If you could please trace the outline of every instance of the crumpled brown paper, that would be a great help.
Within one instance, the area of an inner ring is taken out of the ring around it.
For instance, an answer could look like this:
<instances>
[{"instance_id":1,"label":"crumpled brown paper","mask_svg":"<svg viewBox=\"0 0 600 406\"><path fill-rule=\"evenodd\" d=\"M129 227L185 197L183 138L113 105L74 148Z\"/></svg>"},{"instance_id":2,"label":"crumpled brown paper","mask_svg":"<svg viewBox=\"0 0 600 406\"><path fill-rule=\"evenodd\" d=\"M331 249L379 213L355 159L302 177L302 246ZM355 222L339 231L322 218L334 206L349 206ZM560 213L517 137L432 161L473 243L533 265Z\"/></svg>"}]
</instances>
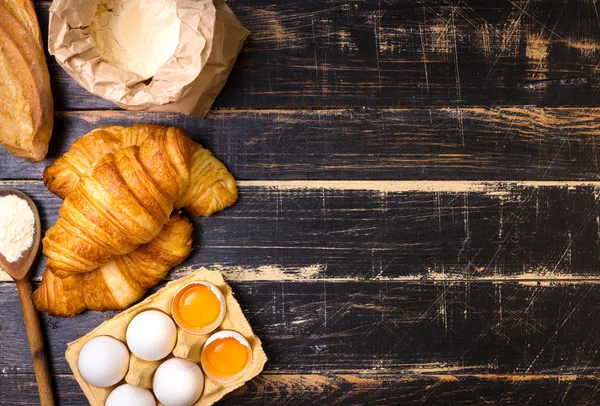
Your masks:
<instances>
[{"instance_id":1,"label":"crumpled brown paper","mask_svg":"<svg viewBox=\"0 0 600 406\"><path fill-rule=\"evenodd\" d=\"M49 51L68 74L87 90L94 94L113 102L123 109L186 113L202 117L207 113L226 81L248 33L223 0L176 0L178 18L182 21L179 43L173 56L147 81L138 75L120 69L103 60L86 28L92 21L99 0L54 0L50 8L49 25Z\"/></svg>"}]
</instances>

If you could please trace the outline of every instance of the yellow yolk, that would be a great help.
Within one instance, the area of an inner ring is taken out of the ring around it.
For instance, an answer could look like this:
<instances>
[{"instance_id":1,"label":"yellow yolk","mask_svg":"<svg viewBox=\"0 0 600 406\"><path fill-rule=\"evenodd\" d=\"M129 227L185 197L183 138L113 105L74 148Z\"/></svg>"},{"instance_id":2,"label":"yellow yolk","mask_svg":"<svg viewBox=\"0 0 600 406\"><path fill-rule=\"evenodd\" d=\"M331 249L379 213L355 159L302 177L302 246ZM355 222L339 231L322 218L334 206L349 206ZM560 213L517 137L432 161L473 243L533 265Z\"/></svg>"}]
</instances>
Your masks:
<instances>
[{"instance_id":1,"label":"yellow yolk","mask_svg":"<svg viewBox=\"0 0 600 406\"><path fill-rule=\"evenodd\" d=\"M208 286L200 284L191 284L178 292L173 303L173 315L180 326L187 330L195 332L202 332L215 323L221 314L221 304L219 298Z\"/></svg>"},{"instance_id":2,"label":"yellow yolk","mask_svg":"<svg viewBox=\"0 0 600 406\"><path fill-rule=\"evenodd\" d=\"M204 349L202 353L202 364L207 374L219 379L225 379L232 378L244 370L249 363L251 358L250 348L240 342L236 338L230 337L216 339L208 344Z\"/></svg>"}]
</instances>

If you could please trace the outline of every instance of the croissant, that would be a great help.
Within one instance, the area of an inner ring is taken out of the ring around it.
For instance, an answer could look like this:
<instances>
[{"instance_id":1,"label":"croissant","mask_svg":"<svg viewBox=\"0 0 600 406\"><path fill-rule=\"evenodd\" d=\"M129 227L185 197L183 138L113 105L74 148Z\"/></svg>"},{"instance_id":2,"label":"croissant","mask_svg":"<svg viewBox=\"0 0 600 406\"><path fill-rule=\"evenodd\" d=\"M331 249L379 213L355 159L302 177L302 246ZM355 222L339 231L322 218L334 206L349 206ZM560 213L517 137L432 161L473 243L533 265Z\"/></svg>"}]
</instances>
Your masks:
<instances>
[{"instance_id":1,"label":"croissant","mask_svg":"<svg viewBox=\"0 0 600 406\"><path fill-rule=\"evenodd\" d=\"M181 263L191 252L191 238L192 226L189 221L175 213L159 234L152 240L126 255L116 257L96 270L82 274L76 274L60 279L51 272L45 272L40 286L33 294L34 303L38 310L45 311L54 316L71 317L87 309L102 311L123 309L137 301L152 287L164 278L169 269Z\"/></svg>"},{"instance_id":2,"label":"croissant","mask_svg":"<svg viewBox=\"0 0 600 406\"><path fill-rule=\"evenodd\" d=\"M139 145L149 136L155 132L163 131L166 127L154 124L137 124L129 127L117 126L103 126L88 133L75 141L67 152L44 170L44 183L49 190L61 198L64 198L74 191L87 170L92 167L105 153L114 153L126 147ZM184 208L194 216L208 216L234 204L238 196L235 180L224 164L214 157L211 152L196 143L192 143L191 156L190 182L175 202L174 208Z\"/></svg>"},{"instance_id":3,"label":"croissant","mask_svg":"<svg viewBox=\"0 0 600 406\"><path fill-rule=\"evenodd\" d=\"M190 174L191 141L181 129L164 127L150 134L139 146L126 147L115 154L105 154L81 179L76 189L66 197L59 211L59 220L47 231L43 241L43 253L48 257L47 268L61 279L75 273L89 272L108 262L115 256L127 254L156 237L168 220L173 209L173 204L184 188L188 186Z\"/></svg>"}]
</instances>

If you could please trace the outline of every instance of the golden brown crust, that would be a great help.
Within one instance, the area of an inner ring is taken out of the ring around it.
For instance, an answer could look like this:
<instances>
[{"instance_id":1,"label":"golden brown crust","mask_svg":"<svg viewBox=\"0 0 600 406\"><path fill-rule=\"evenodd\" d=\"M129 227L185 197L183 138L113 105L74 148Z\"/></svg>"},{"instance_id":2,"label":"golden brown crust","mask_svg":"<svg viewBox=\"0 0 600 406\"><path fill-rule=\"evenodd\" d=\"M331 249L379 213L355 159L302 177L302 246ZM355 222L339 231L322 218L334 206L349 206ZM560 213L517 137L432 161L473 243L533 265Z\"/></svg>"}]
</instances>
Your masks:
<instances>
[{"instance_id":1,"label":"golden brown crust","mask_svg":"<svg viewBox=\"0 0 600 406\"><path fill-rule=\"evenodd\" d=\"M175 208L180 208L185 207L187 211L196 216L207 216L231 206L237 201L238 195L237 185L233 176L226 168L224 164L215 158L209 150L205 149L200 144L194 144L192 148L192 156L191 161L190 176L193 180L184 191L175 203Z\"/></svg>"},{"instance_id":2,"label":"golden brown crust","mask_svg":"<svg viewBox=\"0 0 600 406\"><path fill-rule=\"evenodd\" d=\"M34 6L31 0L0 0L0 5L4 6L15 18L22 25L28 30L30 35L34 38L41 49L43 50L43 43L41 33Z\"/></svg>"},{"instance_id":3,"label":"golden brown crust","mask_svg":"<svg viewBox=\"0 0 600 406\"><path fill-rule=\"evenodd\" d=\"M178 128L170 127L162 127L147 138L142 143L139 148L139 153L140 159L146 170L158 186L163 194L173 201L180 195L182 191L188 184L190 180L190 165L191 149L192 143L187 134Z\"/></svg>"},{"instance_id":4,"label":"golden brown crust","mask_svg":"<svg viewBox=\"0 0 600 406\"><path fill-rule=\"evenodd\" d=\"M139 300L148 290L162 280L171 268L181 263L191 252L191 240L192 226L190 221L174 213L161 231L152 241L139 247L127 255L118 256L94 271L72 275L62 279L47 270L44 274L40 286L33 295L34 303L38 310L47 312L52 316L70 317L88 309L99 311L122 310Z\"/></svg>"},{"instance_id":5,"label":"golden brown crust","mask_svg":"<svg viewBox=\"0 0 600 406\"><path fill-rule=\"evenodd\" d=\"M86 136L81 137L73 143L69 149L72 153L63 155L53 162L53 164L45 168L44 173L44 182L49 189L63 199L70 193L76 189L80 179L102 156L108 153L114 153L120 149L121 141L120 136L111 130L110 126L106 126L92 131Z\"/></svg>"},{"instance_id":6,"label":"golden brown crust","mask_svg":"<svg viewBox=\"0 0 600 406\"><path fill-rule=\"evenodd\" d=\"M64 279L60 279L50 272L45 272L40 286L34 293L33 298L36 308L40 311L45 311L52 315L66 317L80 313L86 309L83 295L84 289L83 289L80 275L74 275Z\"/></svg>"},{"instance_id":7,"label":"golden brown crust","mask_svg":"<svg viewBox=\"0 0 600 406\"><path fill-rule=\"evenodd\" d=\"M168 221L170 213L172 209L172 199L164 194L158 187L150 173L145 167L140 160L138 147L128 147L116 153L115 160L119 173L126 181L128 189L135 199L135 203L140 203L154 219L162 224Z\"/></svg>"},{"instance_id":8,"label":"golden brown crust","mask_svg":"<svg viewBox=\"0 0 600 406\"><path fill-rule=\"evenodd\" d=\"M62 198L73 192L85 172L105 153L114 153L126 147L140 144L151 134L160 134L165 137L169 134L186 134L181 129L153 124L138 124L129 127L113 126L102 127L83 136L73 143L69 151L59 158L44 171L44 182L49 190ZM176 208L183 207L192 214L198 216L208 216L234 204L239 196L234 178L222 162L215 158L212 153L196 143L192 143L190 179L175 203ZM174 175L173 188L181 187L177 180L184 181L178 174L177 167L166 167L156 164L149 168L151 173L163 171ZM177 148L182 148L174 146L170 152L175 158L178 154ZM143 153L152 155L152 147ZM169 196L174 194L169 188Z\"/></svg>"},{"instance_id":9,"label":"golden brown crust","mask_svg":"<svg viewBox=\"0 0 600 406\"><path fill-rule=\"evenodd\" d=\"M0 142L12 154L32 162L41 161L46 155L53 124L53 104L48 71L42 46L33 26L37 27L37 20L32 20L35 16L30 3L19 0L0 0L0 7L0 77ZM21 2L24 8L18 9Z\"/></svg>"},{"instance_id":10,"label":"golden brown crust","mask_svg":"<svg viewBox=\"0 0 600 406\"><path fill-rule=\"evenodd\" d=\"M48 258L47 266L50 271L63 278L72 274L89 272L108 262L113 256L126 254L155 238L168 220L173 208L173 195L179 195L180 185L185 184L189 176L190 144L186 137L179 133L168 134L154 133L145 140L140 147L134 146L125 148L114 154L105 154L81 179L76 190L67 196L59 212L60 216L55 225L49 228L43 240L43 252ZM157 164L165 169L159 171L155 168Z\"/></svg>"}]
</instances>

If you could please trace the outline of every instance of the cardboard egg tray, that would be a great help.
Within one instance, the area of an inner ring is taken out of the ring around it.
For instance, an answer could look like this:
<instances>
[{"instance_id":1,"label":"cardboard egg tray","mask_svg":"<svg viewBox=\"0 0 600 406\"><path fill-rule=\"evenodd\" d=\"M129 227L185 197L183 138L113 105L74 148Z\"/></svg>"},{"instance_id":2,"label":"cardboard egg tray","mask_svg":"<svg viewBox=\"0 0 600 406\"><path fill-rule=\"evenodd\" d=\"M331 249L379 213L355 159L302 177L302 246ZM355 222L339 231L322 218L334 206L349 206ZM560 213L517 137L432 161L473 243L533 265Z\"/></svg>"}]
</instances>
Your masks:
<instances>
[{"instance_id":1,"label":"cardboard egg tray","mask_svg":"<svg viewBox=\"0 0 600 406\"><path fill-rule=\"evenodd\" d=\"M232 294L231 289L218 271L212 271L202 268L188 276L169 283L163 288L140 303L122 312L79 339L68 344L65 356L76 379L92 406L104 406L107 397L116 386L127 383L152 390L152 382L153 374L161 363L173 356L187 359L200 365L200 355L203 344L212 333L222 330L234 330L246 337L252 348L253 354L252 364L245 375L227 384L218 383L204 374L205 382L203 394L193 406L203 406L210 405L256 376L261 372L267 359L259 338L255 336L238 303ZM125 379L112 387L102 388L88 384L81 376L78 369L78 356L83 346L92 338L103 335L111 336L126 344L126 328L134 316L141 312L153 309L162 311L170 316L172 300L178 289L186 284L195 281L207 281L217 286L224 295L227 307L225 318L219 327L210 334L196 335L185 332L177 326L177 343L171 355L163 360L151 362L144 361L131 354L129 369Z\"/></svg>"}]
</instances>

